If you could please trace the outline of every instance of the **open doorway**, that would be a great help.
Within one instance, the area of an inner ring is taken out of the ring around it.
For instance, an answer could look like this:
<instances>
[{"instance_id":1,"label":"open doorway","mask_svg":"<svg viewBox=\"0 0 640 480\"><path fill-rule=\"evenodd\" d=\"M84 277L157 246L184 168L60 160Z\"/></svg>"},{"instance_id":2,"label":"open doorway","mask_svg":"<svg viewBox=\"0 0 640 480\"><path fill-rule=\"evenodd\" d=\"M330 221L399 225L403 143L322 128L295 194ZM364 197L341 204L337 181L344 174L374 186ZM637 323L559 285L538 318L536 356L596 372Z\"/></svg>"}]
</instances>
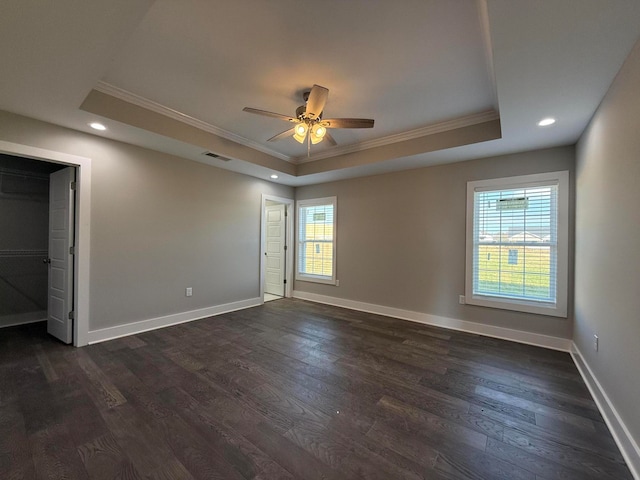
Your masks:
<instances>
[{"instance_id":1,"label":"open doorway","mask_svg":"<svg viewBox=\"0 0 640 480\"><path fill-rule=\"evenodd\" d=\"M16 315L0 323L0 327L46 320L48 332L66 343L82 346L88 343L90 219L91 159L9 142L0 141L0 156L11 161L5 166L8 180L0 189L7 190L14 198L26 197L40 202L37 215L30 215L29 210L17 209L10 215L15 215L13 226L9 223L1 228L0 249L4 249L6 256L12 255L22 261L28 261L31 269L23 270L19 273L9 272L9 286L6 281L4 295L15 304L20 304ZM28 230L34 228L39 230L36 248L29 248L29 243L9 243L15 230ZM28 182L19 175L9 178L12 170L21 170L24 178L25 170L40 176L37 182ZM39 218L40 222L38 227L27 225L27 221L37 223ZM11 219L8 213L1 221ZM13 267L19 268L14 259Z\"/></svg>"},{"instance_id":2,"label":"open doorway","mask_svg":"<svg viewBox=\"0 0 640 480\"><path fill-rule=\"evenodd\" d=\"M0 155L0 327L11 326L47 320L47 316L48 250L49 199L49 175L64 166L4 155Z\"/></svg>"},{"instance_id":3,"label":"open doorway","mask_svg":"<svg viewBox=\"0 0 640 480\"><path fill-rule=\"evenodd\" d=\"M73 343L72 321L73 301L73 255L75 215L74 191L75 185L75 168L59 164L0 154L0 327L5 327L47 321L47 332L65 343Z\"/></svg>"},{"instance_id":4,"label":"open doorway","mask_svg":"<svg viewBox=\"0 0 640 480\"><path fill-rule=\"evenodd\" d=\"M293 267L293 250L292 246L293 218L293 200L263 194L262 201L261 230L261 258L260 273L261 297L264 302L276 300L291 296L291 282Z\"/></svg>"}]
</instances>

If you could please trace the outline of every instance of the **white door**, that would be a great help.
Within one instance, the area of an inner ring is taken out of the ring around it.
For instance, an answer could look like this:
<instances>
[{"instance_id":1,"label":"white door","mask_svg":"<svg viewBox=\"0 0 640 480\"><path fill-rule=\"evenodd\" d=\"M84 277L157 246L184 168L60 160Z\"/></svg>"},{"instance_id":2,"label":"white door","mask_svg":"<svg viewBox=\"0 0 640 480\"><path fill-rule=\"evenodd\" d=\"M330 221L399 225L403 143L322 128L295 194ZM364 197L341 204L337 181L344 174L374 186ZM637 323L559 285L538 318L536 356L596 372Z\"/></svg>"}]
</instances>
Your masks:
<instances>
[{"instance_id":1,"label":"white door","mask_svg":"<svg viewBox=\"0 0 640 480\"><path fill-rule=\"evenodd\" d=\"M73 322L70 313L73 309L73 256L69 248L73 246L74 232L74 194L71 183L75 181L75 168L68 167L50 174L49 235L49 246L48 305L48 333L66 343L71 343Z\"/></svg>"},{"instance_id":2,"label":"white door","mask_svg":"<svg viewBox=\"0 0 640 480\"><path fill-rule=\"evenodd\" d=\"M265 293L280 296L284 296L285 292L285 287L284 283L285 277L285 204L265 206L265 214L266 220L265 224L266 232L265 253L266 257L265 274Z\"/></svg>"}]
</instances>

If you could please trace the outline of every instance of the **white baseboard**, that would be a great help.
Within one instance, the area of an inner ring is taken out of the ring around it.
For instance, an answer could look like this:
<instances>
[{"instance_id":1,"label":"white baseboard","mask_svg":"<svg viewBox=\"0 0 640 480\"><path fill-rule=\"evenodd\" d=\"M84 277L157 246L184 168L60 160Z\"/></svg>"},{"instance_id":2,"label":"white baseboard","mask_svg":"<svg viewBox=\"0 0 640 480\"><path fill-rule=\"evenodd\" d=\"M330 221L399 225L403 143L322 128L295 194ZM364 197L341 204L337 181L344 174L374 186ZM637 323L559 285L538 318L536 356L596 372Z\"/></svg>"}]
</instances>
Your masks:
<instances>
[{"instance_id":1,"label":"white baseboard","mask_svg":"<svg viewBox=\"0 0 640 480\"><path fill-rule=\"evenodd\" d=\"M31 312L20 314L7 315L0 317L0 328L10 327L45 321L47 320L47 311L38 311L36 312Z\"/></svg>"},{"instance_id":2,"label":"white baseboard","mask_svg":"<svg viewBox=\"0 0 640 480\"><path fill-rule=\"evenodd\" d=\"M579 371L598 407L633 476L635 480L640 480L640 448L632 436L600 383L580 352L576 345L572 341L571 350L571 355Z\"/></svg>"},{"instance_id":3,"label":"white baseboard","mask_svg":"<svg viewBox=\"0 0 640 480\"><path fill-rule=\"evenodd\" d=\"M88 333L88 344L93 344L161 328L205 318L261 305L263 301L260 297L240 301L174 314L107 328L90 331Z\"/></svg>"},{"instance_id":4,"label":"white baseboard","mask_svg":"<svg viewBox=\"0 0 640 480\"><path fill-rule=\"evenodd\" d=\"M560 351L569 352L571 347L571 340L562 338L494 326L407 310L316 294L300 291L294 291L293 296L300 299L386 316L444 328L466 332L537 346Z\"/></svg>"}]
</instances>

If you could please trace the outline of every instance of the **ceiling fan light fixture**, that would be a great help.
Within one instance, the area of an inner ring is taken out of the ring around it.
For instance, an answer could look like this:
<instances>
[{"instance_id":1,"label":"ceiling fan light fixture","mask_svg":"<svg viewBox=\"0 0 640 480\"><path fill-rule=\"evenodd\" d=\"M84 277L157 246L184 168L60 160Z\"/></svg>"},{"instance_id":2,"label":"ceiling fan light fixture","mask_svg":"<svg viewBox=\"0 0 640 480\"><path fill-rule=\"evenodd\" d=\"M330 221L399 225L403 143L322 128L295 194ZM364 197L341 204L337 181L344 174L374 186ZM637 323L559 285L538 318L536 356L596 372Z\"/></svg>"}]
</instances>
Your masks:
<instances>
[{"instance_id":1,"label":"ceiling fan light fixture","mask_svg":"<svg viewBox=\"0 0 640 480\"><path fill-rule=\"evenodd\" d=\"M299 123L295 128L295 135L297 135L303 137L306 135L308 128L306 124L304 123Z\"/></svg>"},{"instance_id":2,"label":"ceiling fan light fixture","mask_svg":"<svg viewBox=\"0 0 640 480\"><path fill-rule=\"evenodd\" d=\"M320 139L321 139L325 136L326 132L326 127L323 126L319 124L315 124L312 128L312 134Z\"/></svg>"},{"instance_id":3,"label":"ceiling fan light fixture","mask_svg":"<svg viewBox=\"0 0 640 480\"><path fill-rule=\"evenodd\" d=\"M242 108L246 112L279 119L294 124L292 128L273 136L266 141L270 142L292 137L301 144L307 143L307 152L310 156L310 145L319 143L326 138L328 143L333 146L337 144L335 140L328 132L328 128L372 128L374 124L374 119L352 118L335 118L323 120L323 113L329 92L327 88L314 84L310 91L304 91L303 98L305 104L298 107L294 117L249 107Z\"/></svg>"},{"instance_id":4,"label":"ceiling fan light fixture","mask_svg":"<svg viewBox=\"0 0 640 480\"><path fill-rule=\"evenodd\" d=\"M324 139L321 137L319 137L315 135L313 133L310 135L311 143L315 145L315 144L319 143Z\"/></svg>"},{"instance_id":5,"label":"ceiling fan light fixture","mask_svg":"<svg viewBox=\"0 0 640 480\"><path fill-rule=\"evenodd\" d=\"M294 133L293 138L297 141L302 144L305 140L307 135L308 129L308 125L305 123L300 123L294 127Z\"/></svg>"}]
</instances>

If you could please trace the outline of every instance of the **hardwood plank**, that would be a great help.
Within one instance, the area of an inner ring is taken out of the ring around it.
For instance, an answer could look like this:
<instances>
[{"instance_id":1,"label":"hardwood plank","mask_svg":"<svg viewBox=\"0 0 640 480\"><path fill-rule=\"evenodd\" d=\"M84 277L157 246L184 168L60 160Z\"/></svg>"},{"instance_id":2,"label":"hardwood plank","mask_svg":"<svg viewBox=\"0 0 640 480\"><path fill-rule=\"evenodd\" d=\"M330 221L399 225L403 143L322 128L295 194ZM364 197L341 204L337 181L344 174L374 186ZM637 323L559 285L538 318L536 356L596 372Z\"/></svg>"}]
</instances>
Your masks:
<instances>
[{"instance_id":1,"label":"hardwood plank","mask_svg":"<svg viewBox=\"0 0 640 480\"><path fill-rule=\"evenodd\" d=\"M203 376L207 379L218 385L220 388L228 390L237 401L241 401L246 407L264 417L264 420L274 428L282 433L293 427L294 423L287 413L278 408L273 408L272 403L256 397L252 392L263 385L262 380L255 380L251 377L245 374L240 374L235 371L228 372L218 371L212 371L205 370Z\"/></svg>"},{"instance_id":2,"label":"hardwood plank","mask_svg":"<svg viewBox=\"0 0 640 480\"><path fill-rule=\"evenodd\" d=\"M560 443L544 436L538 436L515 429L505 428L503 440L506 444L518 447L537 456L589 474L595 472L603 479L633 480L621 456L617 455L613 459L609 452L600 451L596 452L591 449L585 449L569 444Z\"/></svg>"},{"instance_id":3,"label":"hardwood plank","mask_svg":"<svg viewBox=\"0 0 640 480\"><path fill-rule=\"evenodd\" d=\"M546 406L537 402L530 401L518 396L511 395L481 386L476 386L474 390L479 395L496 400L509 405L524 409L535 414L541 414L552 418L558 421L577 426L586 430L595 430L593 422L589 417L593 414L590 410L586 416L583 416Z\"/></svg>"},{"instance_id":4,"label":"hardwood plank","mask_svg":"<svg viewBox=\"0 0 640 480\"><path fill-rule=\"evenodd\" d=\"M78 447L78 452L86 470L91 478L110 479L116 478L120 473L129 469L132 474L139 476L135 470L130 470L130 462L119 446L114 437L110 433L97 438Z\"/></svg>"},{"instance_id":5,"label":"hardwood plank","mask_svg":"<svg viewBox=\"0 0 640 480\"><path fill-rule=\"evenodd\" d=\"M16 403L10 403L5 405L0 405L0 478L6 479L13 478L17 479L22 478L33 478L35 475L31 448L24 421L21 410Z\"/></svg>"},{"instance_id":6,"label":"hardwood plank","mask_svg":"<svg viewBox=\"0 0 640 480\"><path fill-rule=\"evenodd\" d=\"M514 446L489 438L486 451L489 455L494 456L512 464L517 465L545 480L596 480L602 477L598 475L592 475L583 471L579 471L565 467L555 462L547 461L543 461L536 455Z\"/></svg>"},{"instance_id":7,"label":"hardwood plank","mask_svg":"<svg viewBox=\"0 0 640 480\"><path fill-rule=\"evenodd\" d=\"M78 388L74 393L58 397L56 396L51 403L59 413L59 421L65 425L73 442L77 446L82 445L108 433L108 429L100 414L99 409L88 394L85 393L83 389Z\"/></svg>"},{"instance_id":8,"label":"hardwood plank","mask_svg":"<svg viewBox=\"0 0 640 480\"><path fill-rule=\"evenodd\" d=\"M345 437L331 430L314 425L300 425L286 432L284 436L336 471L341 472L344 478L380 480L392 478L397 479L418 480L419 476L392 463L356 443L349 442Z\"/></svg>"},{"instance_id":9,"label":"hardwood plank","mask_svg":"<svg viewBox=\"0 0 640 480\"><path fill-rule=\"evenodd\" d=\"M376 422L372 427L367 434L368 437L403 456L423 466L433 467L439 454L437 450L414 436L404 434L380 422Z\"/></svg>"},{"instance_id":10,"label":"hardwood plank","mask_svg":"<svg viewBox=\"0 0 640 480\"><path fill-rule=\"evenodd\" d=\"M105 424L109 427L109 432L116 441L121 450L125 452L138 472L152 472L157 470L166 463L176 460L171 449L162 439L156 427L149 426L132 404L125 404L115 408L100 412Z\"/></svg>"},{"instance_id":11,"label":"hardwood plank","mask_svg":"<svg viewBox=\"0 0 640 480\"><path fill-rule=\"evenodd\" d=\"M158 422L163 440L168 444L174 454L194 478L201 478L225 480L239 480L243 478L241 474L222 458L220 454L208 442L192 429L181 419L175 416L162 418Z\"/></svg>"},{"instance_id":12,"label":"hardwood plank","mask_svg":"<svg viewBox=\"0 0 640 480\"><path fill-rule=\"evenodd\" d=\"M470 384L459 383L451 379L444 376L427 376L425 375L419 383L426 387L455 397L466 401L471 404L477 405L507 415L511 416L516 419L534 424L535 422L535 413L524 408L504 402L490 396L484 395L476 390L474 385Z\"/></svg>"},{"instance_id":13,"label":"hardwood plank","mask_svg":"<svg viewBox=\"0 0 640 480\"><path fill-rule=\"evenodd\" d=\"M189 471L177 459L173 458L164 463L163 465L152 471L148 472L147 479L152 480L195 480Z\"/></svg>"},{"instance_id":14,"label":"hardwood plank","mask_svg":"<svg viewBox=\"0 0 640 480\"><path fill-rule=\"evenodd\" d=\"M75 447L72 443L64 425L55 424L32 434L29 437L37 479L57 480L62 478L77 479L85 479L89 478Z\"/></svg>"},{"instance_id":15,"label":"hardwood plank","mask_svg":"<svg viewBox=\"0 0 640 480\"><path fill-rule=\"evenodd\" d=\"M41 344L37 344L36 347L36 356L44 374L48 382L53 382L58 379L58 375L55 370Z\"/></svg>"},{"instance_id":16,"label":"hardwood plank","mask_svg":"<svg viewBox=\"0 0 640 480\"><path fill-rule=\"evenodd\" d=\"M307 480L331 480L346 479L341 473L333 470L298 445L271 428L265 423L261 423L256 426L248 429L243 433L246 438L272 458L275 462L283 467L296 478Z\"/></svg>"},{"instance_id":17,"label":"hardwood plank","mask_svg":"<svg viewBox=\"0 0 640 480\"><path fill-rule=\"evenodd\" d=\"M438 471L452 476L456 479L475 480L536 480L536 476L530 472L512 464L478 452L471 453L455 452L458 454L440 454L436 460L434 468Z\"/></svg>"},{"instance_id":18,"label":"hardwood plank","mask_svg":"<svg viewBox=\"0 0 640 480\"><path fill-rule=\"evenodd\" d=\"M0 339L0 478L180 479L221 478L232 480L300 479L559 480L631 479L629 470L568 354L294 299L285 299L260 306L78 349L70 348L48 337L45 324L3 329Z\"/></svg>"},{"instance_id":19,"label":"hardwood plank","mask_svg":"<svg viewBox=\"0 0 640 480\"><path fill-rule=\"evenodd\" d=\"M189 425L200 433L224 458L228 462L246 478L253 478L259 473L264 474L268 473L279 478L292 478L287 472L264 453L248 441L233 428L226 426L218 408L213 410L202 406L185 392L177 388L173 388L161 393L162 397L176 407L176 411Z\"/></svg>"},{"instance_id":20,"label":"hardwood plank","mask_svg":"<svg viewBox=\"0 0 640 480\"><path fill-rule=\"evenodd\" d=\"M78 349L76 353L76 359L79 366L85 373L89 381L94 387L88 391L94 392L93 397L107 408L115 407L124 403L127 401L120 391L116 388L108 377L97 366L89 356L83 349Z\"/></svg>"},{"instance_id":21,"label":"hardwood plank","mask_svg":"<svg viewBox=\"0 0 640 480\"><path fill-rule=\"evenodd\" d=\"M445 406L435 406L431 403L420 408L402 402L385 395L378 403L378 412L388 419L395 417L401 419L406 429L410 431L409 424L414 425L413 429L426 431L437 430L446 432L460 441L479 448L484 448L487 437L502 440L504 428L501 424L486 417L467 412L461 412L456 409L450 409ZM476 432L480 435L475 435L471 433Z\"/></svg>"}]
</instances>

